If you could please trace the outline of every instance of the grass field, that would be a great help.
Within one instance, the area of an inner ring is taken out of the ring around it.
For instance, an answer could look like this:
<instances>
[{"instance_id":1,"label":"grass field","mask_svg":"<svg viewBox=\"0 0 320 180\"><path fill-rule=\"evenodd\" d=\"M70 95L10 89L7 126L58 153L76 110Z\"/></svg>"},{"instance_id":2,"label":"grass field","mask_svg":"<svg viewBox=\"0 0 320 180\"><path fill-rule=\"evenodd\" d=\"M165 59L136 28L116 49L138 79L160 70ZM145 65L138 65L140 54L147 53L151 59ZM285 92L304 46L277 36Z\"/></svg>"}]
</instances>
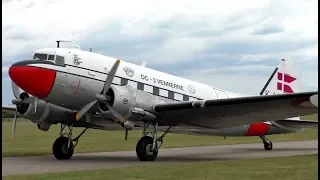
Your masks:
<instances>
[{"instance_id":1,"label":"grass field","mask_svg":"<svg viewBox=\"0 0 320 180\"><path fill-rule=\"evenodd\" d=\"M2 125L2 157L13 156L21 156L44 155L52 154L52 144L59 135L60 125L53 125L49 131L45 132L38 129L35 124L19 121L17 124L16 133L16 137L14 141L10 141L12 123L8 122L3 122ZM96 152L109 151L130 150L134 150L137 142L141 136L141 131L129 131L129 136L127 141L124 140L124 131L111 131L89 130L80 138L79 143L74 152ZM168 134L164 140L164 144L162 148L194 146L216 145L221 144L255 143L259 143L262 141L257 137L228 137L225 140L223 137L209 136L196 136L188 135ZM268 136L269 139L273 141L309 140L318 139L318 131L313 129L307 129L303 132L280 135L276 135ZM319 116L315 115L311 115L303 118L304 119L310 119L317 120ZM75 128L73 132L76 135L83 130ZM261 149L263 146L261 142Z\"/></svg>"},{"instance_id":2,"label":"grass field","mask_svg":"<svg viewBox=\"0 0 320 180\"><path fill-rule=\"evenodd\" d=\"M277 179L286 180L313 180L318 178L318 155L307 155L305 156L301 156L270 158L263 159L220 161L205 163L182 164L158 165L137 166L128 168L107 169L91 171L82 171L62 173L56 173L33 175L5 176L1 178L4 180L56 180L60 179L69 180L77 179L88 180L100 179L117 180L132 180L136 179L143 180L161 180L172 179L179 180L192 179L203 180L207 179L230 180L258 180L256 179L263 180Z\"/></svg>"}]
</instances>

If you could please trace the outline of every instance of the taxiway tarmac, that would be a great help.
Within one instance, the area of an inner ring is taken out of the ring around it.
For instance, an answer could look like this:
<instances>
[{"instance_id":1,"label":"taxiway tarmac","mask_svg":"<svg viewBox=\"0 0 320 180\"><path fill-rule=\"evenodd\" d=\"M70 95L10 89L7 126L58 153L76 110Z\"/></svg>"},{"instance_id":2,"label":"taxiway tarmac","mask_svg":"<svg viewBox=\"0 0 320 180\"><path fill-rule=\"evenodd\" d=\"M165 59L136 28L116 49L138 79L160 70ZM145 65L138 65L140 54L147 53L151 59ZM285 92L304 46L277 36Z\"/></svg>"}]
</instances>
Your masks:
<instances>
[{"instance_id":1,"label":"taxiway tarmac","mask_svg":"<svg viewBox=\"0 0 320 180\"><path fill-rule=\"evenodd\" d=\"M98 153L75 153L70 160L57 161L53 156L16 157L8 157L2 159L2 176L24 174L36 174L54 172L63 172L81 170L87 170L107 168L113 168L152 164L175 163L186 163L212 161L221 160L240 159L244 159L270 157L290 156L297 155L314 154L318 154L318 140L312 140L308 141L282 142L273 142L273 150L269 151L264 150L262 143L252 144L246 144L228 145L216 146L194 147L177 148L167 149L160 149L157 159L152 162L141 162L137 159L135 151L104 152Z\"/></svg>"}]
</instances>

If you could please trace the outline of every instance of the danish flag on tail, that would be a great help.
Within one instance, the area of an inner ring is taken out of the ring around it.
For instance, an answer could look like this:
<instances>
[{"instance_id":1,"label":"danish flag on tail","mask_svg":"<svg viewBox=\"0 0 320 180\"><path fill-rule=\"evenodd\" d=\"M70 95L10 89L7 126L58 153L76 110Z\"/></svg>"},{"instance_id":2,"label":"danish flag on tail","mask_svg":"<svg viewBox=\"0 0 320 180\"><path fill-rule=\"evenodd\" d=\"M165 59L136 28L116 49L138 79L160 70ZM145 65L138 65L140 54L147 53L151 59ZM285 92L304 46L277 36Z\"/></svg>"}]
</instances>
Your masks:
<instances>
[{"instance_id":1,"label":"danish flag on tail","mask_svg":"<svg viewBox=\"0 0 320 180\"><path fill-rule=\"evenodd\" d=\"M301 76L302 76L299 70L291 63L289 63L283 59L282 59L278 66L275 69L260 93L260 95L269 95L278 94L291 93L295 93L299 92L299 89L301 80ZM286 118L288 119L295 120L300 120L300 117L294 117L290 118Z\"/></svg>"},{"instance_id":2,"label":"danish flag on tail","mask_svg":"<svg viewBox=\"0 0 320 180\"><path fill-rule=\"evenodd\" d=\"M284 73L279 72L277 73L278 77L277 75L278 80L277 85L277 89L281 91L283 90L284 93L293 93L293 91L289 85L285 84L286 83L290 84L291 83L297 79L289 75Z\"/></svg>"},{"instance_id":3,"label":"danish flag on tail","mask_svg":"<svg viewBox=\"0 0 320 180\"><path fill-rule=\"evenodd\" d=\"M260 95L268 95L279 94L290 93L299 92L299 88L301 79L301 74L297 68L291 63L289 63L283 59L280 63L275 69L265 85L260 93Z\"/></svg>"}]
</instances>

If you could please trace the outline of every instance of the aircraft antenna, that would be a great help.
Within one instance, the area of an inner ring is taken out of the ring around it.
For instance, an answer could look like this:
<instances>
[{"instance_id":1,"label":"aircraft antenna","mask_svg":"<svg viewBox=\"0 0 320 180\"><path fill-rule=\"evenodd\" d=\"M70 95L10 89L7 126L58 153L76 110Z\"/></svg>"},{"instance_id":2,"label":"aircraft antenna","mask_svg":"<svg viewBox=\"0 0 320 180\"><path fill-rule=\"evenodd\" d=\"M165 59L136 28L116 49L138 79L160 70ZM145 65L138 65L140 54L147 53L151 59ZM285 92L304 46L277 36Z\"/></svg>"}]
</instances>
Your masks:
<instances>
[{"instance_id":1,"label":"aircraft antenna","mask_svg":"<svg viewBox=\"0 0 320 180\"><path fill-rule=\"evenodd\" d=\"M142 67L146 67L147 62L145 61L143 61L141 65Z\"/></svg>"},{"instance_id":2,"label":"aircraft antenna","mask_svg":"<svg viewBox=\"0 0 320 180\"><path fill-rule=\"evenodd\" d=\"M72 41L60 40L55 41L57 42L57 48L61 47L60 46L60 42L70 42Z\"/></svg>"}]
</instances>

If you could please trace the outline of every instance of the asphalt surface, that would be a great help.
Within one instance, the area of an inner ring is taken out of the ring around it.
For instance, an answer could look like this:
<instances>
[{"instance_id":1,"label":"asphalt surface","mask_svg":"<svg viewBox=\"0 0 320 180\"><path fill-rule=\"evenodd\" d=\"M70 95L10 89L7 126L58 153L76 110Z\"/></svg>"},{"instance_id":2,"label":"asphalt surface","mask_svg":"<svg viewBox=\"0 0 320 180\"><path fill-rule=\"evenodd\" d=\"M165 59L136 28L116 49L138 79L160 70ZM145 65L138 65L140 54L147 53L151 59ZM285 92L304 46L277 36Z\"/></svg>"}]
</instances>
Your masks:
<instances>
[{"instance_id":1,"label":"asphalt surface","mask_svg":"<svg viewBox=\"0 0 320 180\"><path fill-rule=\"evenodd\" d=\"M75 153L71 159L59 161L52 156L15 157L2 158L2 176L24 174L36 174L54 172L63 172L81 170L87 170L107 168L115 168L151 164L180 163L202 162L222 160L241 159L247 159L269 157L275 157L301 155L312 154L318 154L318 140L313 140L311 141L281 142L273 142L273 150L269 151L264 150L263 143L253 144L247 144L229 145L217 146L195 147L165 149L160 149L157 159L152 162L140 162L136 156L135 151L106 152L96 153Z\"/></svg>"}]
</instances>

